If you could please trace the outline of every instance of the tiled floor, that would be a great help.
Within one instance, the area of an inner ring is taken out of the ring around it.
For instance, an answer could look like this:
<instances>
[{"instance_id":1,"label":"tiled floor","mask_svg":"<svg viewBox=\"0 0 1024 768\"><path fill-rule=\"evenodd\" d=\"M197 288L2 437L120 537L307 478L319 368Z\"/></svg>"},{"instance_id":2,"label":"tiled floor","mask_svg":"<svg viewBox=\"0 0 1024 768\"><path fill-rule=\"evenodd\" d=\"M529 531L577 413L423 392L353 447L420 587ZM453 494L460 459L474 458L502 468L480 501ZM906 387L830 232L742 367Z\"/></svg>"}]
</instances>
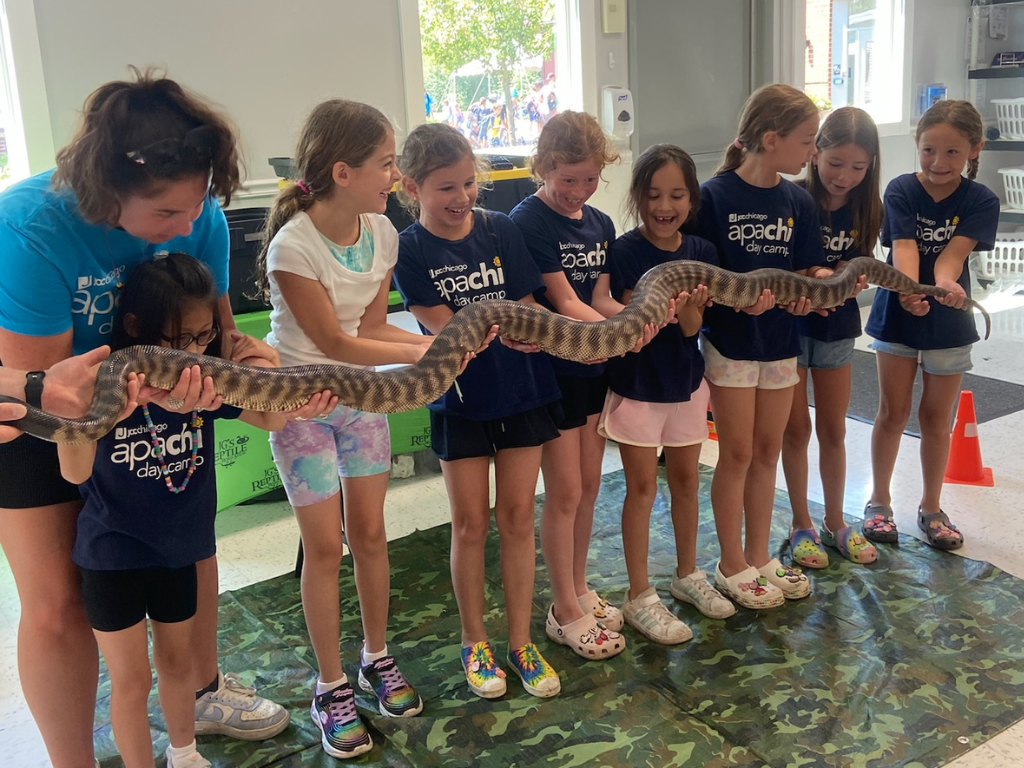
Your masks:
<instances>
[{"instance_id":1,"label":"tiled floor","mask_svg":"<svg viewBox=\"0 0 1024 768\"><path fill-rule=\"evenodd\" d=\"M1020 435L1024 434L1024 412L1017 412L980 426L980 436L985 464L992 467L997 481L994 489L950 485L945 488L943 505L965 534L966 542L960 555L989 561L1024 579L1024 540L1013 535L1020 530L1020 507L1024 500L1024 481L1019 472ZM273 503L234 508L218 516L218 540L222 589L233 589L281 574L293 568L299 533L286 503ZM11 575L5 559L0 556L0 754L4 755L3 763L18 768L41 768L50 764L20 692L15 653L19 607ZM1009 294L986 297L985 304L993 313L993 338L974 347L975 374L1024 384L1024 298ZM447 501L440 475L422 468L416 477L393 481L387 499L388 538L400 538L413 530L435 526L449 519ZM915 439L905 437L893 482L894 507L901 532L917 534L914 516L921 487ZM871 426L848 420L848 449L847 510L854 517L870 488L869 439ZM1024 751L1024 722L1018 724L949 765L955 768L1016 768ZM610 445L605 456L605 472L621 467L615 447ZM709 442L702 453L702 461L713 465L717 459L717 443ZM810 496L821 502L821 486L812 479ZM812 444L811 466L816 466L816 446ZM779 487L785 487L780 470Z\"/></svg>"}]
</instances>

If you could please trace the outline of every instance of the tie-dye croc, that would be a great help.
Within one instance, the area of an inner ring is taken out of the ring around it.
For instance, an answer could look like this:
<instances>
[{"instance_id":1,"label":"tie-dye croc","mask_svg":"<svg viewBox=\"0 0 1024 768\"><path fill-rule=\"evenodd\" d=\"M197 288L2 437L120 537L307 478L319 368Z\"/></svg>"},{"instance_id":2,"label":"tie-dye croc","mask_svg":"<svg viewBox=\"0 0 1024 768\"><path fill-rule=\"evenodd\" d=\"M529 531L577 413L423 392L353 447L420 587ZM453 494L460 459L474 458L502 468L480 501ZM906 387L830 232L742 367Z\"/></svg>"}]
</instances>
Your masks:
<instances>
[{"instance_id":1,"label":"tie-dye croc","mask_svg":"<svg viewBox=\"0 0 1024 768\"><path fill-rule=\"evenodd\" d=\"M819 569L826 568L829 563L828 554L822 546L822 541L817 532L814 528L805 528L801 529L790 529L790 545L793 561L801 567Z\"/></svg>"},{"instance_id":2,"label":"tie-dye croc","mask_svg":"<svg viewBox=\"0 0 1024 768\"><path fill-rule=\"evenodd\" d=\"M846 558L852 562L860 564L865 564L875 562L878 555L877 548L863 537L850 525L845 526L834 533L828 529L827 525L823 524L821 538L825 545L836 549Z\"/></svg>"},{"instance_id":3,"label":"tie-dye croc","mask_svg":"<svg viewBox=\"0 0 1024 768\"><path fill-rule=\"evenodd\" d=\"M506 691L506 674L498 665L491 646L489 642L485 640L468 646L461 647L461 658L467 681L470 688L476 695L487 699L501 697Z\"/></svg>"},{"instance_id":4,"label":"tie-dye croc","mask_svg":"<svg viewBox=\"0 0 1024 768\"><path fill-rule=\"evenodd\" d=\"M558 674L544 658L535 644L531 642L517 649L509 650L508 663L520 678L526 691L535 696L544 698L556 695L560 692L560 679Z\"/></svg>"}]
</instances>

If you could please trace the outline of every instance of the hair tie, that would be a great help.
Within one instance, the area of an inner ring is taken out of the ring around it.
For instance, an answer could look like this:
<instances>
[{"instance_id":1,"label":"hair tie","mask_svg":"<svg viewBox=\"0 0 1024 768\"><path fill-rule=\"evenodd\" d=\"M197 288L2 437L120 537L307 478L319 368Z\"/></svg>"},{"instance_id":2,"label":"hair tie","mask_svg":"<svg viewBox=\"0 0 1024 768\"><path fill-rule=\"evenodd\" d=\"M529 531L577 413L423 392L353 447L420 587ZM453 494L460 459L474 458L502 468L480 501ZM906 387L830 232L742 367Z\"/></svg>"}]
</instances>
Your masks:
<instances>
[{"instance_id":1,"label":"hair tie","mask_svg":"<svg viewBox=\"0 0 1024 768\"><path fill-rule=\"evenodd\" d=\"M307 195L311 194L310 190L303 180L300 179L295 182L297 186L303 194Z\"/></svg>"},{"instance_id":2,"label":"hair tie","mask_svg":"<svg viewBox=\"0 0 1024 768\"><path fill-rule=\"evenodd\" d=\"M742 150L744 147L739 137L738 137L736 138L735 138L732 144L735 148Z\"/></svg>"}]
</instances>

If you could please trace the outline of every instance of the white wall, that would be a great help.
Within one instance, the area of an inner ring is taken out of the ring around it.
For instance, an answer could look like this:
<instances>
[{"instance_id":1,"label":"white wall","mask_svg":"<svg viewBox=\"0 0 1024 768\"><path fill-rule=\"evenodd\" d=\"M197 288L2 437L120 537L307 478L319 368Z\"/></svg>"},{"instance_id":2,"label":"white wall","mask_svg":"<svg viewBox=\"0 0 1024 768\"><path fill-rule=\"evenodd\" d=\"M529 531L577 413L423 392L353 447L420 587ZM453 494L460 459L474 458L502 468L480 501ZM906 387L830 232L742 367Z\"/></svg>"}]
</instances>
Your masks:
<instances>
[{"instance_id":1,"label":"white wall","mask_svg":"<svg viewBox=\"0 0 1024 768\"><path fill-rule=\"evenodd\" d=\"M311 106L328 97L344 97L375 104L402 130L407 118L399 19L400 0L291 0L173 0L167 3L144 0L33 0L53 145L59 149L72 134L85 98L99 84L128 76L127 65L160 65L173 78L222 106L239 127L250 180L266 180L274 176L267 157L293 154L299 128Z\"/></svg>"}]
</instances>

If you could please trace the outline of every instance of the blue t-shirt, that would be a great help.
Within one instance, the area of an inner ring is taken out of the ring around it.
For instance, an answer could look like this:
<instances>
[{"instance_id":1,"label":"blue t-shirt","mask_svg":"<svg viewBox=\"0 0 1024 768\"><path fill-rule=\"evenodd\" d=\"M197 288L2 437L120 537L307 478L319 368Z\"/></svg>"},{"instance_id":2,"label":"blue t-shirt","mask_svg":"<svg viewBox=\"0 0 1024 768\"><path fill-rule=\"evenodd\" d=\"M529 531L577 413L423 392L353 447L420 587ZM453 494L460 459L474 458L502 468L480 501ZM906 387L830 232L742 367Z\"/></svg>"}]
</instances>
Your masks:
<instances>
[{"instance_id":1,"label":"blue t-shirt","mask_svg":"<svg viewBox=\"0 0 1024 768\"><path fill-rule=\"evenodd\" d=\"M159 252L182 251L209 265L221 296L228 291L229 234L225 217L216 199L208 199L189 236L179 237L162 244L152 244L110 225L86 223L79 214L76 199L70 190L55 191L51 185L52 170L19 182L0 196L0 328L27 336L53 336L73 328L73 348L76 355L108 342L118 301L118 281L123 283L132 267Z\"/></svg>"},{"instance_id":2,"label":"blue t-shirt","mask_svg":"<svg viewBox=\"0 0 1024 768\"><path fill-rule=\"evenodd\" d=\"M857 233L853 225L851 207L847 204L835 211L819 210L820 229L826 265L833 269L840 267L839 263L863 255L859 251L856 238ZM801 335L825 342L856 338L861 334L860 310L856 297L852 297L825 317L813 313L797 319Z\"/></svg>"},{"instance_id":3,"label":"blue t-shirt","mask_svg":"<svg viewBox=\"0 0 1024 768\"><path fill-rule=\"evenodd\" d=\"M890 249L894 240L911 239L916 241L920 258L919 283L935 285L934 268L937 258L955 235L963 236L977 241L977 250L991 250L998 228L999 198L986 187L963 177L956 191L941 201L935 203L914 173L898 176L890 182L883 198L885 213L881 242ZM914 316L901 307L898 293L878 288L865 330L871 336L881 341L901 344L916 349L944 349L967 345L979 340L972 313L941 305L934 298L928 297L931 308L925 316ZM966 263L957 281L970 297L971 291L970 273ZM893 264L891 249L886 263Z\"/></svg>"},{"instance_id":4,"label":"blue t-shirt","mask_svg":"<svg viewBox=\"0 0 1024 768\"><path fill-rule=\"evenodd\" d=\"M700 385L704 372L704 361L698 347L697 336L685 337L679 324L670 324L662 328L654 338L638 352L611 359L608 365L610 390L623 397L644 402L672 403L689 401L691 395ZM717 265L718 259L715 247L700 237L685 235L679 250L669 252L658 248L645 238L637 228L618 238L608 250L612 295L620 298L624 290L632 290L643 275L652 268L666 262L683 259L695 260Z\"/></svg>"},{"instance_id":5,"label":"blue t-shirt","mask_svg":"<svg viewBox=\"0 0 1024 768\"><path fill-rule=\"evenodd\" d=\"M588 205L582 206L582 219L574 219L563 216L552 209L537 196L532 195L520 202L509 215L520 229L529 251L542 275L562 271L579 299L589 306L599 276L607 271L607 249L615 237L614 224L606 214ZM592 377L602 373L605 364L585 364L553 357L551 361L556 375ZM557 312L543 291L538 291L535 297L543 306Z\"/></svg>"},{"instance_id":6,"label":"blue t-shirt","mask_svg":"<svg viewBox=\"0 0 1024 768\"><path fill-rule=\"evenodd\" d=\"M475 210L472 232L461 240L447 240L433 235L417 221L399 234L399 254L394 276L406 307L447 305L454 313L476 301L491 299L518 300L543 287L543 282L517 228L505 214ZM437 412L480 421L502 418L542 406L561 398L548 357L542 354L517 352L495 341L472 361L458 378L458 388L453 386L428 408Z\"/></svg>"},{"instance_id":7,"label":"blue t-shirt","mask_svg":"<svg viewBox=\"0 0 1024 768\"><path fill-rule=\"evenodd\" d=\"M214 419L237 418L241 410L224 404L219 410L200 412L199 443L195 471L183 493L173 493L167 488L141 406L98 442L92 476L79 487L85 503L77 519L77 531L72 553L73 562L89 570L124 570L153 567L181 568L212 556L216 552L214 522L217 504L214 464ZM187 475L192 449L191 414L168 413L155 405L149 408L174 486L180 486Z\"/></svg>"},{"instance_id":8,"label":"blue t-shirt","mask_svg":"<svg viewBox=\"0 0 1024 768\"><path fill-rule=\"evenodd\" d=\"M817 209L810 194L792 182L782 179L775 187L763 188L748 184L732 170L710 179L701 185L701 205L698 215L698 233L716 246L721 267L740 274L762 268L776 268L796 271L824 264L818 224ZM796 318L781 308L773 308L756 317L717 304L705 310L705 334L720 353L734 360L772 361L797 356L800 350Z\"/></svg>"}]
</instances>

